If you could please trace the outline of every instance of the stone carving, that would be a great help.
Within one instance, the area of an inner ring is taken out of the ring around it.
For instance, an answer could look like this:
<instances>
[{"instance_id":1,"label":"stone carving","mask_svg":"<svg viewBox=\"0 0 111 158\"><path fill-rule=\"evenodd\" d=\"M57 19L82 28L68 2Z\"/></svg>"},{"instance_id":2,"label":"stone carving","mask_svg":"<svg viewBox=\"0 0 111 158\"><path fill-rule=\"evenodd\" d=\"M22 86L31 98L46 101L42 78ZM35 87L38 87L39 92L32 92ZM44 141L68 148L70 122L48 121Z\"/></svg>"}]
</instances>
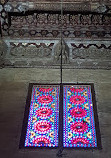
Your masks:
<instances>
[{"instance_id":1,"label":"stone carving","mask_svg":"<svg viewBox=\"0 0 111 158\"><path fill-rule=\"evenodd\" d=\"M75 30L74 26L77 28L78 24L82 31L81 33L81 37L87 37L86 28L90 33L91 37L98 37L100 36L96 33L96 35L94 34L98 30L105 31L105 33L103 37L111 37L111 35L110 30L108 26L111 25L111 19L110 17L110 22L104 21L102 16L105 16L104 20L105 19L107 19L107 15L106 13L110 13L111 9L111 2L107 0L107 1L94 0L84 1L85 0L78 1L70 0L72 1L65 0L63 1L63 5L62 6L64 11L67 11L63 17L60 16L60 13L57 12L61 10L61 2L59 1L55 2L54 0L51 0L51 2L45 3L48 1L31 0L31 2L23 0L17 0L19 1L13 0L1 0L0 6L1 22L2 35L4 36L8 36L21 37L21 31L22 33L22 37L30 37L28 36L42 37L41 32L36 32L40 29L44 30L45 27L48 33L46 36L50 38L50 37L54 37L53 32L56 27L57 30L61 28L61 20L62 22L62 28L67 29L67 28ZM15 11L18 15L20 11L21 15L23 12L23 16L18 17L22 19L23 23L22 22L12 21L10 23L10 19L14 19L9 17L9 15L14 15L15 15ZM72 34L66 35L66 37L75 37L72 31ZM95 30L94 30L89 29L92 28L89 26L96 26ZM30 16L30 12L36 14L34 18L34 16ZM52 19L53 16L49 14L57 15L53 17L57 18L56 19ZM25 14L26 12L26 14L28 18L24 20ZM88 14L92 12L96 12L94 13L96 14ZM41 18L38 13L40 13L41 10ZM99 17L95 17L96 15L97 13ZM59 30L58 35L61 34ZM11 14L8 14L8 12L11 12ZM76 16L75 14L78 12L79 12ZM79 14L81 11L82 13L81 15ZM83 12L86 12L84 16ZM73 20L72 22L71 18L72 16ZM50 29L54 29L49 32ZM68 14L68 11L72 11L70 12ZM56 36L57 38L61 36ZM43 12L44 10L44 14L42 14ZM73 11L75 11L74 13L73 15ZM104 15L102 14L104 13L106 14ZM33 35L33 31L35 32ZM93 31L95 32L93 33L91 32ZM107 29L103 29L106 28L107 26ZM85 26L86 29L84 29ZM51 11L50 13L48 12ZM52 11L57 11L55 12ZM51 17L51 22L50 20ZM32 19L30 20L27 19ZM32 23L30 22L33 21ZM10 26L11 23L11 28ZM53 28L52 26L53 23Z\"/></svg>"},{"instance_id":2,"label":"stone carving","mask_svg":"<svg viewBox=\"0 0 111 158\"><path fill-rule=\"evenodd\" d=\"M9 53L13 56L25 58L24 57L26 58L27 57L38 57L42 58L45 57L49 57L47 58L51 57L51 52L52 50L48 48L45 48L41 46L40 48L36 48L36 46L32 46L30 47L25 47L27 48L21 47L17 47L13 49L11 49L11 53Z\"/></svg>"},{"instance_id":3,"label":"stone carving","mask_svg":"<svg viewBox=\"0 0 111 158\"><path fill-rule=\"evenodd\" d=\"M73 25L77 26L78 24L83 25L102 25L100 24L104 25L108 25L103 21L103 17L108 18L110 19L110 24L111 26L111 17L109 15L95 14L66 14L62 16L63 15L57 14L41 13L34 13L31 15L18 16L12 15L11 18L11 22L14 27L17 27L17 23L19 28L19 24L22 28L25 25L29 26L27 27L32 27L33 24L36 24L36 26L41 26L42 24L42 26L46 25L46 24L50 26L50 24L54 24L54 26L60 27L62 21L63 26L65 23L65 27L68 26L68 27ZM21 21L24 24L20 25ZM30 22L34 21L33 22L33 23Z\"/></svg>"},{"instance_id":4,"label":"stone carving","mask_svg":"<svg viewBox=\"0 0 111 158\"><path fill-rule=\"evenodd\" d=\"M101 4L96 10L96 12L100 13L104 13L108 11L108 7L104 4Z\"/></svg>"},{"instance_id":5,"label":"stone carving","mask_svg":"<svg viewBox=\"0 0 111 158\"><path fill-rule=\"evenodd\" d=\"M32 44L28 43L30 44L26 43L27 44L23 43L20 44L16 43L14 44L13 42L11 45L10 55L13 56L17 57L18 58L28 58L32 57L31 58L35 57L35 58L37 57L42 58L46 57L44 58L51 58L52 53L52 49L53 43L48 46L43 43L38 45L36 44Z\"/></svg>"},{"instance_id":6,"label":"stone carving","mask_svg":"<svg viewBox=\"0 0 111 158\"><path fill-rule=\"evenodd\" d=\"M100 49L92 47L86 49L82 48L76 48L72 50L72 58L73 60L78 59L86 59L89 60L87 59L93 60L97 60L95 59L100 60L107 60L111 59L111 49L103 49L105 48Z\"/></svg>"},{"instance_id":7,"label":"stone carving","mask_svg":"<svg viewBox=\"0 0 111 158\"><path fill-rule=\"evenodd\" d=\"M2 67L4 63L4 59L7 51L7 47L8 48L5 42L1 39L0 40L0 67Z\"/></svg>"},{"instance_id":8,"label":"stone carving","mask_svg":"<svg viewBox=\"0 0 111 158\"><path fill-rule=\"evenodd\" d=\"M8 3L4 5L4 10L7 12L12 12L13 10L13 6L9 3L8 5Z\"/></svg>"},{"instance_id":9,"label":"stone carving","mask_svg":"<svg viewBox=\"0 0 111 158\"><path fill-rule=\"evenodd\" d=\"M21 12L26 13L24 12L28 11L29 7L27 3L23 4L24 3L17 4L17 7L16 7L19 12Z\"/></svg>"},{"instance_id":10,"label":"stone carving","mask_svg":"<svg viewBox=\"0 0 111 158\"><path fill-rule=\"evenodd\" d=\"M10 0L0 0L0 4L4 5L5 4Z\"/></svg>"},{"instance_id":11,"label":"stone carving","mask_svg":"<svg viewBox=\"0 0 111 158\"><path fill-rule=\"evenodd\" d=\"M31 2L26 1L28 2L25 1L25 0L24 1L22 0L22 4L21 1L17 1L13 2L13 0L9 0L11 1L7 2L13 4L15 8L13 9L18 9L18 4L20 3L25 6L28 6L29 9L39 10L52 11L52 10L56 11L60 11L61 9L61 2L57 1L56 4L54 0L49 3L49 0L48 3L45 1L40 1L42 2L38 1L35 1L37 0L33 1L31 0ZM86 11L90 9L90 3L82 3L84 2L80 3L81 2L77 3L71 2L68 1L68 3L64 3L64 1L62 5L64 10L66 11L70 10L71 11L75 10L76 11Z\"/></svg>"},{"instance_id":12,"label":"stone carving","mask_svg":"<svg viewBox=\"0 0 111 158\"><path fill-rule=\"evenodd\" d=\"M100 8L98 9L104 11L105 6L100 5L100 0L86 0L88 1L84 0L70 0L72 1L68 0L64 0L62 4L63 10L66 11L93 11L98 8L96 7L98 6L102 7L102 9ZM29 10L34 9L32 10L37 10L52 11L60 11L61 9L61 1L56 1L56 2L55 4L55 0L44 0L46 1L41 0L41 2L38 0L29 0L31 1L22 0L22 5L27 6L28 6ZM21 0L9 0L8 4L9 3L12 4L14 7L14 12L17 8L18 10L17 5L21 3ZM109 5L110 3L111 2L107 0L107 3L106 0L104 0L104 5L107 4Z\"/></svg>"},{"instance_id":13,"label":"stone carving","mask_svg":"<svg viewBox=\"0 0 111 158\"><path fill-rule=\"evenodd\" d=\"M9 43L9 40L5 40L6 44L9 46L6 54L5 56L5 51L0 52L1 56L0 61L2 61L2 65L18 67L26 67L24 66L33 67L42 67L46 66L50 68L60 68L61 58L61 51L62 53L62 60L63 68L98 68L111 69L111 47L110 40L106 43L99 41L84 41L84 43L78 42L79 41L70 40L66 42L67 41L61 40L63 41L53 40L54 41L49 40L45 40L44 43L40 40L34 40L29 42L28 40L21 41L17 40L16 41L12 40ZM1 46L4 46L2 42ZM3 47L0 49L2 50Z\"/></svg>"},{"instance_id":14,"label":"stone carving","mask_svg":"<svg viewBox=\"0 0 111 158\"><path fill-rule=\"evenodd\" d=\"M99 38L104 37L108 38L111 37L110 29L111 23L111 16L104 14L75 14L75 16L72 12L69 16L69 14L66 14L62 16L60 14L40 13L35 13L31 15L17 16L11 16L11 25L9 29L9 36L20 37L34 37L38 38L43 37L60 38L61 28L63 29L63 34L64 38L66 38L73 37L71 38L78 37L94 37Z\"/></svg>"},{"instance_id":15,"label":"stone carving","mask_svg":"<svg viewBox=\"0 0 111 158\"><path fill-rule=\"evenodd\" d=\"M61 59L61 54L62 56L62 63L65 64L69 63L69 48L65 42L64 41L64 40L61 41L60 39L59 44L58 42L54 50L54 60L56 63L60 63Z\"/></svg>"}]
</instances>

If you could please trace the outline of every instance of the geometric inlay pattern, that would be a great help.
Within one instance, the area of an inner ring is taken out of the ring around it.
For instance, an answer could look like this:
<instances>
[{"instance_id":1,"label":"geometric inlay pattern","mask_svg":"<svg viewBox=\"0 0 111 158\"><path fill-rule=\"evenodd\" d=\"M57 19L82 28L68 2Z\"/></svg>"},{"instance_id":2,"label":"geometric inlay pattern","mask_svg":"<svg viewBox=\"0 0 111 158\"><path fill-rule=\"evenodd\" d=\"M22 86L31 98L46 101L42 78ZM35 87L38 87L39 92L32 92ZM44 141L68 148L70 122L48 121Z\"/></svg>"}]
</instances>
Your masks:
<instances>
[{"instance_id":1,"label":"geometric inlay pattern","mask_svg":"<svg viewBox=\"0 0 111 158\"><path fill-rule=\"evenodd\" d=\"M29 111L28 122L25 140L25 147L57 147L58 145L58 136L59 110L59 89L60 89L58 85L33 85Z\"/></svg>"},{"instance_id":2,"label":"geometric inlay pattern","mask_svg":"<svg viewBox=\"0 0 111 158\"><path fill-rule=\"evenodd\" d=\"M63 88L64 99L63 100L63 140L63 147L97 147L97 143L96 134L94 117L93 106L92 98L91 87L90 85L64 85Z\"/></svg>"},{"instance_id":3,"label":"geometric inlay pattern","mask_svg":"<svg viewBox=\"0 0 111 158\"><path fill-rule=\"evenodd\" d=\"M37 148L46 147L53 148L58 147L60 153L62 150L62 148L86 148L90 149L91 148L102 149L98 118L95 98L95 94L94 87L93 83L87 84L78 83L76 84L65 83L61 84L42 84L30 83L29 88L24 115L24 118L20 141L19 148L32 148L39 147Z\"/></svg>"}]
</instances>

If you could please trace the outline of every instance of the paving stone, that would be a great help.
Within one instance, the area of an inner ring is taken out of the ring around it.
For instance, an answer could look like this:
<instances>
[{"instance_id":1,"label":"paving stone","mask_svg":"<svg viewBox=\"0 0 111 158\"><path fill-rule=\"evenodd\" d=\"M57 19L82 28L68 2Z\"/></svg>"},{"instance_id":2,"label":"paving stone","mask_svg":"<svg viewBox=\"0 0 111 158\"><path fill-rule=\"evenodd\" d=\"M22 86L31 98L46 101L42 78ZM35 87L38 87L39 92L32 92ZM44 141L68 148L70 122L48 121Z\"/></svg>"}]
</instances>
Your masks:
<instances>
[{"instance_id":1,"label":"paving stone","mask_svg":"<svg viewBox=\"0 0 111 158\"><path fill-rule=\"evenodd\" d=\"M43 84L43 80L45 82L49 81L47 82L51 81L52 82L56 82L56 81L60 82L60 70L56 69L55 70L53 69L36 69L32 68L34 69L22 69L20 72L19 69L17 75L16 73L14 78L15 82L17 80L25 81L26 83L26 81L33 82L38 82L42 81Z\"/></svg>"},{"instance_id":2,"label":"paving stone","mask_svg":"<svg viewBox=\"0 0 111 158\"><path fill-rule=\"evenodd\" d=\"M78 71L79 70L69 69L63 69L62 78L63 78L63 82L66 83L77 83Z\"/></svg>"},{"instance_id":3,"label":"paving stone","mask_svg":"<svg viewBox=\"0 0 111 158\"><path fill-rule=\"evenodd\" d=\"M99 83L98 91L99 91L98 95L99 101L108 101L108 103L111 95L111 84L109 83Z\"/></svg>"},{"instance_id":4,"label":"paving stone","mask_svg":"<svg viewBox=\"0 0 111 158\"><path fill-rule=\"evenodd\" d=\"M14 80L14 76L15 72L13 69L7 68L3 68L5 69L0 69L0 81L3 82L4 81L5 82L9 82Z\"/></svg>"},{"instance_id":5,"label":"paving stone","mask_svg":"<svg viewBox=\"0 0 111 158\"><path fill-rule=\"evenodd\" d=\"M101 134L101 138L105 138L104 139L106 138L111 139L111 125L101 125L100 128Z\"/></svg>"},{"instance_id":6,"label":"paving stone","mask_svg":"<svg viewBox=\"0 0 111 158\"><path fill-rule=\"evenodd\" d=\"M64 153L63 151L64 157L72 158L76 157L77 158L89 158L87 157L93 158L92 155L93 157L92 150L78 149L64 149Z\"/></svg>"},{"instance_id":7,"label":"paving stone","mask_svg":"<svg viewBox=\"0 0 111 158\"><path fill-rule=\"evenodd\" d=\"M33 158L31 157L36 158L36 157L45 158L53 158L51 157L56 158L56 156L57 150L55 149L56 150L52 149L54 150L50 149L44 150L45 149L40 150L42 149L38 149L37 151L30 151L32 150L28 151L26 150L24 153L24 158Z\"/></svg>"},{"instance_id":8,"label":"paving stone","mask_svg":"<svg viewBox=\"0 0 111 158\"><path fill-rule=\"evenodd\" d=\"M110 113L106 113L100 112L98 114L100 125L111 125L111 114Z\"/></svg>"},{"instance_id":9,"label":"paving stone","mask_svg":"<svg viewBox=\"0 0 111 158\"><path fill-rule=\"evenodd\" d=\"M111 81L111 71L107 70L97 70L99 71L98 76L98 81L101 83L110 83Z\"/></svg>"},{"instance_id":10,"label":"paving stone","mask_svg":"<svg viewBox=\"0 0 111 158\"><path fill-rule=\"evenodd\" d=\"M90 82L88 83L97 83L98 81L98 72L95 70L96 71L92 70L78 70L78 82L82 82L86 83Z\"/></svg>"},{"instance_id":11,"label":"paving stone","mask_svg":"<svg viewBox=\"0 0 111 158\"><path fill-rule=\"evenodd\" d=\"M97 103L98 107L98 111L100 112L111 113L111 105L110 100L104 101L103 99L103 102L99 102Z\"/></svg>"},{"instance_id":12,"label":"paving stone","mask_svg":"<svg viewBox=\"0 0 111 158\"><path fill-rule=\"evenodd\" d=\"M93 158L111 158L111 153L109 152L107 152L102 149L103 150L97 150L93 151Z\"/></svg>"}]
</instances>

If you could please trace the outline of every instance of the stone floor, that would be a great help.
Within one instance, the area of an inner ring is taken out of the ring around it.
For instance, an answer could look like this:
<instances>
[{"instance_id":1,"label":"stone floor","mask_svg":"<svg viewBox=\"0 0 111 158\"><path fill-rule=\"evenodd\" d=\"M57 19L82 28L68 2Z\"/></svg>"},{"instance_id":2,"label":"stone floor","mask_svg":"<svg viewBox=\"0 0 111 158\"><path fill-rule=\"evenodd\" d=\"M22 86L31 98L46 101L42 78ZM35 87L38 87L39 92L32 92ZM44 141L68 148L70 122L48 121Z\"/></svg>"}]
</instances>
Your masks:
<instances>
[{"instance_id":1,"label":"stone floor","mask_svg":"<svg viewBox=\"0 0 111 158\"><path fill-rule=\"evenodd\" d=\"M56 154L58 151L58 149L37 149L33 150L19 149L19 142L21 133L22 123L24 115L25 103L27 95L28 85L30 82L45 83L60 83L60 71L57 69L46 69L26 68L5 68L0 70L0 158L52 158L56 158ZM63 158L75 158L73 157L80 158L111 158L111 70L86 70L68 69L63 71L63 82L68 82L75 83L79 82L88 83L94 83L95 87L97 104L99 119L101 134L102 145L103 149L101 150L74 150L76 149L69 150L64 149L63 154Z\"/></svg>"}]
</instances>

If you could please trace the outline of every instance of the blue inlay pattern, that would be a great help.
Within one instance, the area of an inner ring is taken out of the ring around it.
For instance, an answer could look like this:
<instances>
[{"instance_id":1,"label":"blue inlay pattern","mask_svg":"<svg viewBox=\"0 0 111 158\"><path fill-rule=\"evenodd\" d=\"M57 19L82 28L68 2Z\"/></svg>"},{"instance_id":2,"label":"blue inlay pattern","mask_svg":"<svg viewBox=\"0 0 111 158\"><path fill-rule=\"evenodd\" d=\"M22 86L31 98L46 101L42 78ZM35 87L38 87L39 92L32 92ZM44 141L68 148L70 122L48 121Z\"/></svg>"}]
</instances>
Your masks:
<instances>
[{"instance_id":1,"label":"blue inlay pattern","mask_svg":"<svg viewBox=\"0 0 111 158\"><path fill-rule=\"evenodd\" d=\"M58 145L58 135L59 117L59 93L60 89L58 85L33 85L32 89L32 93L30 105L28 121L27 130L25 140L25 147L57 147Z\"/></svg>"},{"instance_id":2,"label":"blue inlay pattern","mask_svg":"<svg viewBox=\"0 0 111 158\"><path fill-rule=\"evenodd\" d=\"M64 85L63 88L63 92L64 96L63 101L63 146L66 147L97 147L97 143L96 134L94 117L93 106L91 90L91 86L89 85Z\"/></svg>"}]
</instances>

